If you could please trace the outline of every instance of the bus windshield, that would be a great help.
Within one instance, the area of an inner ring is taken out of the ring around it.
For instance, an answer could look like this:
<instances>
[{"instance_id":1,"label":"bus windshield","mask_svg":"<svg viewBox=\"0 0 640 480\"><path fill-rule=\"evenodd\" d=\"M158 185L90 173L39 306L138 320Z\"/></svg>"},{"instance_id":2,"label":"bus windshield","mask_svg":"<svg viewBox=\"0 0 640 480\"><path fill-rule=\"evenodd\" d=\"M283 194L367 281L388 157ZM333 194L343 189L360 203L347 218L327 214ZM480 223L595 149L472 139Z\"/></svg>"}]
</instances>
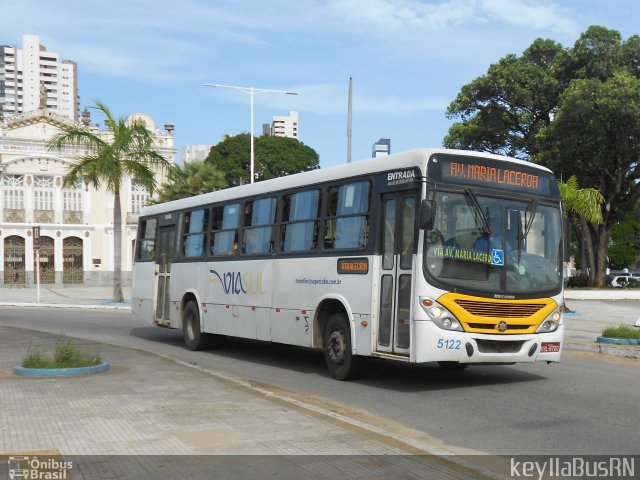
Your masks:
<instances>
[{"instance_id":1,"label":"bus windshield","mask_svg":"<svg viewBox=\"0 0 640 480\"><path fill-rule=\"evenodd\" d=\"M428 276L445 289L507 296L528 295L560 290L562 281L562 255L560 206L557 202L543 202L536 199L510 199L478 193L472 189L467 188L462 191L438 191L434 197L435 212L432 229L425 233L425 270Z\"/></svg>"}]
</instances>

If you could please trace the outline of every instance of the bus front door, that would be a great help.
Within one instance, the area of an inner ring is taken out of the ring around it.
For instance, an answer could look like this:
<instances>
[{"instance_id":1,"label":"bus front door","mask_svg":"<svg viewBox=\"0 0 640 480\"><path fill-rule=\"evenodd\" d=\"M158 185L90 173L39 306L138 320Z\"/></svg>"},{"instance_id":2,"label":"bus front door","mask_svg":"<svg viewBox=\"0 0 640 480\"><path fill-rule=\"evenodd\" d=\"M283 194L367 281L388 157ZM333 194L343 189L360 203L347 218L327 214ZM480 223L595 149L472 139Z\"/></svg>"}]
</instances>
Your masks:
<instances>
[{"instance_id":1,"label":"bus front door","mask_svg":"<svg viewBox=\"0 0 640 480\"><path fill-rule=\"evenodd\" d=\"M415 245L417 192L403 192L383 195L382 219L383 237L377 337L376 351L408 357L410 344L412 270Z\"/></svg>"},{"instance_id":2,"label":"bus front door","mask_svg":"<svg viewBox=\"0 0 640 480\"><path fill-rule=\"evenodd\" d=\"M157 253L156 260L157 289L155 315L154 320L155 324L169 326L170 324L170 288L171 266L175 249L175 225L160 227Z\"/></svg>"}]
</instances>

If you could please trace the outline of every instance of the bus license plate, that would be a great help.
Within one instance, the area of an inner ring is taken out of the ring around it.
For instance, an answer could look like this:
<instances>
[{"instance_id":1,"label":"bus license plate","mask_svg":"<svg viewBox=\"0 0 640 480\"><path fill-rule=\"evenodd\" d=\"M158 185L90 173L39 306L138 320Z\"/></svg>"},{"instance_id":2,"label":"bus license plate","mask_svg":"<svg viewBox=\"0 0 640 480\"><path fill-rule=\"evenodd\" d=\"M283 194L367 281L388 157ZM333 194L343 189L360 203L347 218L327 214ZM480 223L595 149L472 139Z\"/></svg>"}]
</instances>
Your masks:
<instances>
[{"instance_id":1,"label":"bus license plate","mask_svg":"<svg viewBox=\"0 0 640 480\"><path fill-rule=\"evenodd\" d=\"M541 353L556 353L560 351L560 342L542 342L541 345Z\"/></svg>"}]
</instances>

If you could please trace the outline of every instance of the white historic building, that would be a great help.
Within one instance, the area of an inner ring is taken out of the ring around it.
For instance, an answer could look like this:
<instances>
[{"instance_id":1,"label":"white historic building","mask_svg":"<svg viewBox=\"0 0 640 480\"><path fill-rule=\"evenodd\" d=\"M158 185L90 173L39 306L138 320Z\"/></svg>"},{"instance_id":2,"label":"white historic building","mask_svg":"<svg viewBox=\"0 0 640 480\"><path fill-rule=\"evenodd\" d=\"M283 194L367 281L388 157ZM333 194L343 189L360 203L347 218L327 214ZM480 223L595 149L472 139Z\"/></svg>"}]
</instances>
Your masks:
<instances>
[{"instance_id":1,"label":"white historic building","mask_svg":"<svg viewBox=\"0 0 640 480\"><path fill-rule=\"evenodd\" d=\"M14 116L0 123L0 259L0 287L13 283L13 275L18 271L20 285L33 285L35 280L35 261L33 227L40 226L40 283L58 284L112 285L114 266L113 195L104 188L95 189L90 185L81 182L70 188L63 188L63 179L69 167L83 152L72 148L61 153L47 150L47 143L53 136L74 123L71 119L46 110L41 104L40 109ZM122 252L122 279L126 286L130 281L133 247L137 226L137 213L149 198L148 191L128 177L120 191L123 217ZM163 130L156 128L152 118L144 113L133 113L126 121L143 122L156 136L156 150L174 164L174 147L173 126L167 124ZM88 111L84 110L82 123L96 133L107 138L112 134L107 130L100 131L96 123L91 127ZM159 185L165 180L161 174L157 179Z\"/></svg>"}]
</instances>

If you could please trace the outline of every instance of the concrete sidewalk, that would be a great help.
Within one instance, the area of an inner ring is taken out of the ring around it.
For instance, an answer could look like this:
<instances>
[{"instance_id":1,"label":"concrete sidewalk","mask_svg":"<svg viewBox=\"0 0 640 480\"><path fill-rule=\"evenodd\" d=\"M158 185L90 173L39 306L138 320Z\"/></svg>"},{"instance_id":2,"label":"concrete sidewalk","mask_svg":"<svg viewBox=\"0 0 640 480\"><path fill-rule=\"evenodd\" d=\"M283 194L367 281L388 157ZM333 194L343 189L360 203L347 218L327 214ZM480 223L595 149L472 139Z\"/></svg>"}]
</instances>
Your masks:
<instances>
[{"instance_id":1,"label":"concrete sidewalk","mask_svg":"<svg viewBox=\"0 0 640 480\"><path fill-rule=\"evenodd\" d=\"M400 478L434 478L451 479L486 478L458 457L442 456L443 452L419 441L395 437L359 425L357 420L348 420L337 413L312 408L228 378L216 373L137 350L79 340L74 342L81 350L91 352L98 348L103 359L111 364L109 372L79 377L17 377L12 370L24 357L30 344L48 352L53 351L56 335L0 326L0 460L13 456L37 457L41 461L52 456L74 462L76 469L69 478L185 478L187 472L190 478L255 478L267 476L277 478L379 478L390 475ZM118 456L152 456L135 463L131 472L116 471L123 459ZM195 460L193 455L206 455Z\"/></svg>"},{"instance_id":2,"label":"concrete sidewalk","mask_svg":"<svg viewBox=\"0 0 640 480\"><path fill-rule=\"evenodd\" d=\"M123 287L124 303L116 303L112 301L113 287L89 287L81 285L72 285L60 287L56 286L47 286L41 285L38 298L38 288L32 286L16 288L0 287L0 306L38 307L61 308L88 308L111 309L130 309L130 302L131 298L130 287Z\"/></svg>"}]
</instances>

